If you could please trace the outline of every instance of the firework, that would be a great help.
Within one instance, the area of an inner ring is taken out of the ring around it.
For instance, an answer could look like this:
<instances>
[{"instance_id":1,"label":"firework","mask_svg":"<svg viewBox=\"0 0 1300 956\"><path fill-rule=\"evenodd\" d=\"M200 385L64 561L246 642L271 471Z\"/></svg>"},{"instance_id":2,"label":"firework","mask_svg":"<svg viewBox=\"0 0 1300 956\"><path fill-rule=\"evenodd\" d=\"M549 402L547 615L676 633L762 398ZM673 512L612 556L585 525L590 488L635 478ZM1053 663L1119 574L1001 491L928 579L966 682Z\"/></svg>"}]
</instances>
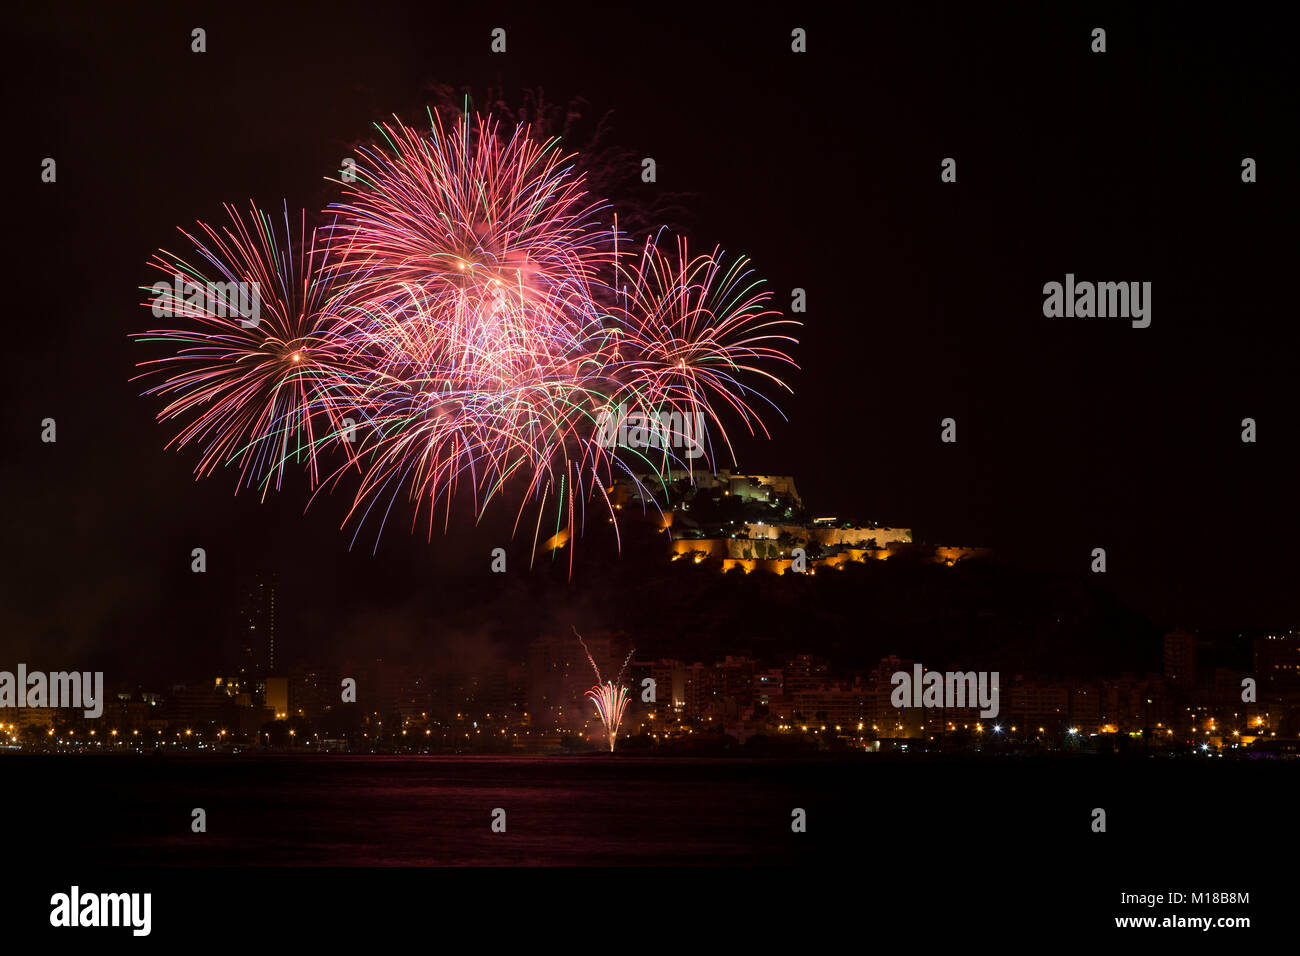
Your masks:
<instances>
[{"instance_id":1,"label":"firework","mask_svg":"<svg viewBox=\"0 0 1300 956\"><path fill-rule=\"evenodd\" d=\"M624 354L616 372L623 390L620 400L646 410L651 417L690 421L689 415L701 415L729 448L720 408L728 409L751 431L767 431L751 402L756 399L771 404L759 391L745 384L746 377L758 377L783 390L789 388L763 366L774 363L794 364L781 347L796 340L779 330L796 323L767 308L769 297L742 256L729 261L720 249L707 256L690 257L685 239L677 239L675 254L664 252L656 241L648 240L638 261L629 266L619 263L621 297L615 311L621 325L619 341Z\"/></svg>"},{"instance_id":2,"label":"firework","mask_svg":"<svg viewBox=\"0 0 1300 956\"><path fill-rule=\"evenodd\" d=\"M199 477L236 463L244 483L278 487L287 463L304 463L317 493L334 490L348 473L359 477L345 521L377 520L376 544L399 497L409 500L412 530L427 512L429 537L440 506L449 520L453 498L467 494L477 515L508 489L518 494L515 528L535 506L534 544L544 528L556 541L576 539L590 502L617 520L605 489L648 470L663 478L682 455L681 442L669 440L656 455L610 447L603 426L617 409L665 421L706 423L710 435L692 434L691 459L732 447L723 422L737 418L750 433L765 432L760 411L771 404L756 385L785 386L768 367L789 362L781 319L743 258L689 255L685 243L648 239L631 254L611 210L590 196L585 176L553 140L538 141L527 126L505 127L474 114L450 123L431 112L428 131L393 123L379 126L379 141L364 149L319 241L303 219L296 245L290 244L287 211L283 239L258 209L221 230L200 224L200 269L165 251L151 263L176 280L178 291L155 294L154 305L185 306L188 328L147 333L137 338L164 342L174 353L144 366L166 377L148 391L170 398L159 420L193 416L174 441L178 447L200 442ZM189 295L217 283L258 290L252 306L231 310ZM340 451L335 469L322 481L317 464L327 448Z\"/></svg>"},{"instance_id":3,"label":"firework","mask_svg":"<svg viewBox=\"0 0 1300 956\"><path fill-rule=\"evenodd\" d=\"M337 386L341 340L333 331L326 304L332 275L314 230L308 233L304 214L295 244L286 208L281 231L268 214L254 206L246 217L227 205L230 224L219 229L199 222L197 235L179 230L196 248L195 262L162 249L149 264L167 277L150 288L149 306L155 316L186 320L184 327L151 331L134 336L139 341L164 343L173 351L162 359L142 362L142 378L162 378L145 392L170 399L157 417L161 421L194 416L171 442L179 448L194 442L203 448L195 473L201 477L226 464L238 464L242 483L279 486L287 462L303 462L316 480L316 448L338 434L339 424L328 398Z\"/></svg>"},{"instance_id":4,"label":"firework","mask_svg":"<svg viewBox=\"0 0 1300 956\"><path fill-rule=\"evenodd\" d=\"M626 686L616 685L612 681L594 686L585 695L594 702L598 713L608 732L610 752L614 752L617 733L629 699L629 691Z\"/></svg>"},{"instance_id":5,"label":"firework","mask_svg":"<svg viewBox=\"0 0 1300 956\"><path fill-rule=\"evenodd\" d=\"M353 346L352 361L376 372L355 398L360 418L370 424L359 455L367 462L350 516L364 518L385 495L391 501L403 492L416 504L414 522L422 504L428 504L431 535L434 506L466 483L477 513L515 476L527 482L525 499L558 501L573 532L570 500L576 487L589 487L590 458L575 427L585 380L594 369L592 342L601 326L595 288L600 272L611 267L613 244L594 218L599 208L588 202L582 176L574 175L554 143L537 144L522 126L506 136L491 121L469 116L449 128L434 114L428 134L398 124L380 127L383 143L362 151L356 183L338 205L330 242L348 282L338 304Z\"/></svg>"},{"instance_id":6,"label":"firework","mask_svg":"<svg viewBox=\"0 0 1300 956\"><path fill-rule=\"evenodd\" d=\"M581 636L574 627L574 633L582 646L596 674L597 683L584 694L595 704L599 716L606 729L609 741L610 751L614 752L617 733L629 701L629 688L621 683L624 672L634 653L634 649L627 655L616 679L612 681L603 680L600 670Z\"/></svg>"}]
</instances>

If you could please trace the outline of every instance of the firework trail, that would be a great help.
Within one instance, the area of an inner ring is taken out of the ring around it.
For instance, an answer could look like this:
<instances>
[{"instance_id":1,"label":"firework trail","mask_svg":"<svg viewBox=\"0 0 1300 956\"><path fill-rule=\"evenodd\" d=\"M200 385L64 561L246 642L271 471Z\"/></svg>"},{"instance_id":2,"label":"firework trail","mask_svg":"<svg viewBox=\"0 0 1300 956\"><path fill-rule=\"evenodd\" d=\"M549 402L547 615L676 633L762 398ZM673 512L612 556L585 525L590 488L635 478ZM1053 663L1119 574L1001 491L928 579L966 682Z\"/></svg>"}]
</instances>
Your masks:
<instances>
[{"instance_id":1,"label":"firework trail","mask_svg":"<svg viewBox=\"0 0 1300 956\"><path fill-rule=\"evenodd\" d=\"M595 704L598 713L607 729L610 751L614 752L618 729L629 701L629 689L625 686L616 686L612 681L592 688L586 694Z\"/></svg>"},{"instance_id":2,"label":"firework trail","mask_svg":"<svg viewBox=\"0 0 1300 956\"><path fill-rule=\"evenodd\" d=\"M186 328L154 330L133 336L140 341L164 342L174 351L164 358L139 363L146 371L136 378L163 378L144 392L170 398L158 416L159 422L195 415L171 442L178 448L194 442L203 447L195 477L209 475L219 466L238 463L241 483L262 485L264 497L273 476L278 489L287 462L304 462L314 483L317 477L317 448L339 432L329 397L339 378L341 341L333 332L326 302L333 270L325 265L325 252L303 217L295 243L286 208L281 232L269 215L254 205L246 216L226 205L230 224L219 229L199 222L198 235L179 230L195 246L199 264L162 249L149 264L168 278L148 288L153 316L189 319Z\"/></svg>"},{"instance_id":3,"label":"firework trail","mask_svg":"<svg viewBox=\"0 0 1300 956\"><path fill-rule=\"evenodd\" d=\"M662 484L681 461L683 438L698 442L711 469L715 444L734 458L723 422L738 419L750 434L766 433L760 411L773 406L757 385L788 389L768 367L788 363L786 324L742 257L690 256L684 239L662 245L658 234L629 251L612 210L590 195L586 177L552 139L540 142L526 124L512 128L473 113L451 122L431 112L427 131L394 122L377 126L379 140L362 150L324 229L308 231L305 213L294 244L286 210L283 237L259 209L220 229L201 224L195 243L202 268L164 250L150 263L175 280L173 292L155 291L153 306L192 320L187 328L147 332L135 338L167 345L171 354L140 366L165 378L146 392L169 398L158 419L189 419L172 444L202 446L196 477L237 463L242 484L279 487L287 463L305 464L315 494L336 489L347 474L358 477L345 523L376 523L375 546L401 498L408 503L412 531L426 514L430 538L438 509L449 522L453 499L465 494L479 517L494 498L517 494L516 531L535 507L534 544L552 511L555 540L575 540L592 505L618 523L606 489L649 472ZM611 446L605 424L621 413L662 421L706 423L710 435L673 435L655 451ZM215 284L255 289L259 320L198 294ZM327 452L336 452L332 471L320 472Z\"/></svg>"},{"instance_id":4,"label":"firework trail","mask_svg":"<svg viewBox=\"0 0 1300 956\"><path fill-rule=\"evenodd\" d=\"M629 688L621 683L625 670L636 650L629 651L615 681L604 681L597 665L582 637L573 626L573 630L596 674L597 683L584 694L595 703L598 715L606 728L609 740L610 751L614 752L617 733L630 699Z\"/></svg>"}]
</instances>

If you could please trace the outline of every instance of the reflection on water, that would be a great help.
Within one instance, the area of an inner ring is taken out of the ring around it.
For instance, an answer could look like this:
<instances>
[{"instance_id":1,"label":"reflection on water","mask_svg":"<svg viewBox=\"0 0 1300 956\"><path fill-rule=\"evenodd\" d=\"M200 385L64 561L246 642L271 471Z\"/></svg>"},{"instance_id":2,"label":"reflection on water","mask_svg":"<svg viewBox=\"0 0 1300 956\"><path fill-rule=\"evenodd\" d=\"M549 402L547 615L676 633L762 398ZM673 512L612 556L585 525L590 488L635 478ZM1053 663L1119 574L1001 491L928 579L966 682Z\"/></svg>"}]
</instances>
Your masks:
<instances>
[{"instance_id":1,"label":"reflection on water","mask_svg":"<svg viewBox=\"0 0 1300 956\"><path fill-rule=\"evenodd\" d=\"M1244 793L1275 794L1294 786L1294 769L1241 763L921 759L781 760L643 758L604 754L580 757L365 756L152 758L18 755L0 758L0 806L12 841L110 866L342 865L349 866L536 865L781 865L884 858L926 860L919 848L933 843L1014 847L1021 866L1047 849L1085 856L1101 851L1087 823L1092 806L1105 805L1115 825L1143 838L1121 844L1172 855L1191 849L1184 835L1197 827L1196 806ZM191 833L191 810L206 810L207 833ZM793 809L807 811L807 833L791 833ZM495 808L506 810L506 833L493 833L490 825Z\"/></svg>"}]
</instances>

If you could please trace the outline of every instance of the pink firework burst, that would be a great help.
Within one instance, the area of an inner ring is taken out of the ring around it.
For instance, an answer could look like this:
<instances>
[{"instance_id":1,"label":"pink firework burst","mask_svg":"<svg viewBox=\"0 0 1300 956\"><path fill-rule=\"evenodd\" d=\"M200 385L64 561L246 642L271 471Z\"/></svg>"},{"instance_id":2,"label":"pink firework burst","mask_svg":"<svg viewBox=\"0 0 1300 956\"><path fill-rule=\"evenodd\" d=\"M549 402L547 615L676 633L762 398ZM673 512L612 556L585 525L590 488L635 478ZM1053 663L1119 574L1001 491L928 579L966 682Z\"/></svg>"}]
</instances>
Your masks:
<instances>
[{"instance_id":1,"label":"pink firework burst","mask_svg":"<svg viewBox=\"0 0 1300 956\"><path fill-rule=\"evenodd\" d=\"M278 486L287 463L305 463L317 494L357 475L348 521L377 520L376 544L398 499L408 499L413 529L426 513L430 538L439 505L449 521L453 498L467 493L477 515L509 489L519 492L515 526L535 506L534 544L551 509L556 539L574 540L592 502L617 522L606 489L620 476L636 482L648 465L663 476L681 454L680 442L668 441L656 455L611 446L602 426L618 408L654 418L705 423L688 436L695 445L731 449L724 422L737 418L750 434L764 432L765 387L786 388L771 367L792 363L784 350L793 340L744 258L690 255L681 238L670 252L651 239L635 255L623 247L616 216L588 194L585 178L553 140L538 142L526 126L506 127L472 114L449 124L431 113L429 130L382 124L379 141L364 150L319 242L304 218L294 245L286 211L283 239L257 208L221 230L200 225L197 266L164 251L151 264L176 280L173 292L156 292L151 304L185 316L186 326L137 336L169 344L174 353L144 366L166 377L148 391L170 398L159 419L190 418L174 442L202 444L198 475L235 463L245 481ZM214 283L255 292L235 307L206 296ZM317 462L326 448L341 452L334 472L320 481Z\"/></svg>"},{"instance_id":2,"label":"pink firework burst","mask_svg":"<svg viewBox=\"0 0 1300 956\"><path fill-rule=\"evenodd\" d=\"M246 215L227 205L229 224L219 228L199 222L197 235L179 230L196 248L190 258L162 250L149 263L166 277L148 288L152 298L143 304L157 317L178 321L177 327L136 334L137 341L165 343L172 351L165 357L140 363L141 378L160 379L145 392L168 398L158 420L190 419L171 442L179 448L195 442L202 450L195 475L209 475L222 465L238 465L241 483L278 487L287 463L305 463L314 482L318 448L338 435L340 423L331 410L343 371L343 345L328 305L335 271L326 265L323 246L301 217L296 237L286 209L281 230L267 213L253 205Z\"/></svg>"}]
</instances>

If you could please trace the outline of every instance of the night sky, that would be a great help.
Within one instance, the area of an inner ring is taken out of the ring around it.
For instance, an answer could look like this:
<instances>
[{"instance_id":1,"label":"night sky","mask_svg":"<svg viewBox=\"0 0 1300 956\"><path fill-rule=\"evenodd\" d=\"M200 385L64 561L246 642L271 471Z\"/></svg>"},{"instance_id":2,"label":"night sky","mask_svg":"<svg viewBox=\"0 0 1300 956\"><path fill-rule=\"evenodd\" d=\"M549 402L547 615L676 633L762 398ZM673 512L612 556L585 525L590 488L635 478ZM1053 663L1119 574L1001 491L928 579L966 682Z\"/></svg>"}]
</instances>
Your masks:
<instances>
[{"instance_id":1,"label":"night sky","mask_svg":"<svg viewBox=\"0 0 1300 956\"><path fill-rule=\"evenodd\" d=\"M684 194L692 247L748 254L785 310L794 286L808 291L785 421L769 414L772 440L738 441L740 471L791 474L812 510L908 526L932 543L992 546L1005 561L1057 573L1086 573L1092 547L1107 548L1106 588L1157 627L1293 627L1300 618L1295 375L1296 96L1289 35L1256 16L1177 17L1156 9L957 10L925 3L901 11L874 6L858 21L789 4L665 5L573 14L500 6L365 3L283 11L270 5L106 10L39 4L12 15L8 57L11 290L2 409L7 442L0 478L10 510L0 612L2 657L52 669L116 657L168 671L208 659L210 641L246 573L267 566L283 576L282 627L303 634L405 627L401 609L416 590L436 604L456 602L462 576L483 574L510 510L496 505L478 530L467 517L431 542L393 527L372 557L373 537L341 530L343 495L312 505L293 483L265 503L236 488L235 471L194 482L195 451L164 451L174 429L153 421L160 404L129 379L151 351L127 339L153 323L138 287L155 281L145 262L159 246L190 253L175 227L222 219L221 203L318 210L334 196L326 180L377 120L420 121L432 87L543 91L611 120L616 146L657 160L658 184L641 185L639 163L627 166L628 197L651 189ZM1153 324L1044 318L1042 285L1069 274L1092 281L1151 281ZM189 573L191 548L208 549L208 575ZM809 53L790 53L790 29L807 29ZM940 443L940 419L957 419L958 444ZM508 30L508 53L489 53L491 29ZM206 28L208 53L190 53L190 29ZM1107 28L1107 53L1088 50L1094 26ZM1258 421L1258 444L1239 440L1244 416ZM957 159L958 182L940 183L942 158ZM45 156L57 159L58 183L39 181ZM1240 181L1245 156L1258 160L1258 183ZM39 441L44 417L57 420L57 444Z\"/></svg>"}]
</instances>

